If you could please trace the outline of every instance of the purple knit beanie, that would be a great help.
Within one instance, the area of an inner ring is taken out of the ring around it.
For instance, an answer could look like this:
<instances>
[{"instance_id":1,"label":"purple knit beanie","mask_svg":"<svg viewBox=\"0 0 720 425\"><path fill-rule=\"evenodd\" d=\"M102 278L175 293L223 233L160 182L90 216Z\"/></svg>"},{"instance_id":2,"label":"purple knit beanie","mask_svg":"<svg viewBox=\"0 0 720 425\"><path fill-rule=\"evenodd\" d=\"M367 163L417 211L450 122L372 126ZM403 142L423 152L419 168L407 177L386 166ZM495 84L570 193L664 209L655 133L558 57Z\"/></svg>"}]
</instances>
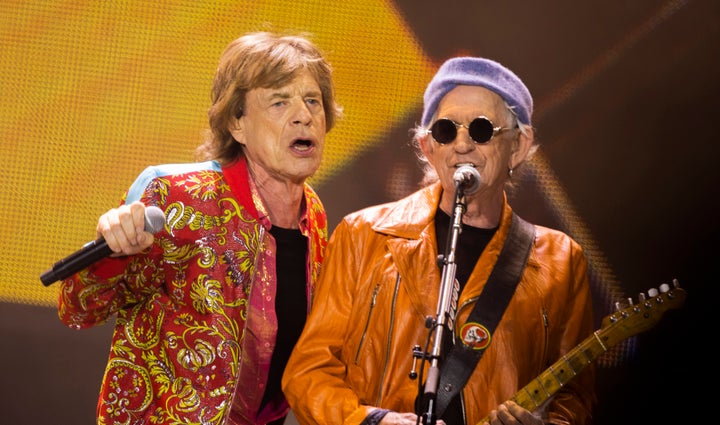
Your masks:
<instances>
[{"instance_id":1,"label":"purple knit beanie","mask_svg":"<svg viewBox=\"0 0 720 425\"><path fill-rule=\"evenodd\" d=\"M441 100L450 90L459 85L481 86L496 93L513 108L521 123L530 125L533 107L533 100L529 91L517 75L497 62L488 59L472 57L457 57L448 60L441 66L429 84L424 95L424 109L421 124L427 128Z\"/></svg>"}]
</instances>

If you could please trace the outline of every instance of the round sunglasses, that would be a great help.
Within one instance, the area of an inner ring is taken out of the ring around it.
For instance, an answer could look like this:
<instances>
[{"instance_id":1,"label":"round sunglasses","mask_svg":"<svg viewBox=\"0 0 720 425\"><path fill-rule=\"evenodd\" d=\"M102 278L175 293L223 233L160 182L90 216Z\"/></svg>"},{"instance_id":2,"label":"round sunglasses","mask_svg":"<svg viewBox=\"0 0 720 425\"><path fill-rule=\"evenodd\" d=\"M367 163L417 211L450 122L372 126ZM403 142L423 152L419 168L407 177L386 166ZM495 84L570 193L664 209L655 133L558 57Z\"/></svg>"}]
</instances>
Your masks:
<instances>
[{"instance_id":1,"label":"round sunglasses","mask_svg":"<svg viewBox=\"0 0 720 425\"><path fill-rule=\"evenodd\" d=\"M456 139L459 126L467 129L470 136L473 141L478 144L485 144L498 134L504 131L512 129L509 127L495 127L491 120L484 116L479 116L471 121L468 125L461 124L447 118L442 118L435 121L430 127L429 132L438 143L443 144L447 144L452 142Z\"/></svg>"}]
</instances>

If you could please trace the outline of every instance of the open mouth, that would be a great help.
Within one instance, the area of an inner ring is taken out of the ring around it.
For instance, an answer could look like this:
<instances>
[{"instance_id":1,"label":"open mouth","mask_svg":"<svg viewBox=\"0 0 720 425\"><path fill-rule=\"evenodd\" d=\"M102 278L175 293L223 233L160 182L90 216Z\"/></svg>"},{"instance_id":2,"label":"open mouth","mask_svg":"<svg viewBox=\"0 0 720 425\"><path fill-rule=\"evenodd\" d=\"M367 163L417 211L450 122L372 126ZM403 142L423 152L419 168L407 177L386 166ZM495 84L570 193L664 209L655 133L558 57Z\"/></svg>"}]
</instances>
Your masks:
<instances>
[{"instance_id":1,"label":"open mouth","mask_svg":"<svg viewBox=\"0 0 720 425\"><path fill-rule=\"evenodd\" d=\"M309 139L296 139L292 142L291 148L297 151L307 151L311 150L314 146L314 144L313 140Z\"/></svg>"},{"instance_id":2,"label":"open mouth","mask_svg":"<svg viewBox=\"0 0 720 425\"><path fill-rule=\"evenodd\" d=\"M311 147L313 144L314 143L310 140L306 139L298 139L293 142L293 146L300 147Z\"/></svg>"}]
</instances>

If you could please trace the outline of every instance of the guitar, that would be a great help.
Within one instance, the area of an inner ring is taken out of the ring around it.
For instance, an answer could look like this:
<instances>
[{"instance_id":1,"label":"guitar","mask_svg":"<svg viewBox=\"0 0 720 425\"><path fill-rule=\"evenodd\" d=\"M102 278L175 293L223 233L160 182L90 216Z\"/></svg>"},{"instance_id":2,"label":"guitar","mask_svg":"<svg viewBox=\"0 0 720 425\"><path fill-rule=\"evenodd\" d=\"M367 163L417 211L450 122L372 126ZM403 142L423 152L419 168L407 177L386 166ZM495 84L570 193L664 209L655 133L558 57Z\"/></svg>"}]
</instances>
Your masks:
<instances>
[{"instance_id":1,"label":"guitar","mask_svg":"<svg viewBox=\"0 0 720 425\"><path fill-rule=\"evenodd\" d=\"M652 328L657 323L664 312L668 310L680 308L684 303L686 293L675 278L672 289L668 284L661 285L659 291L654 288L648 291L647 296L641 293L639 297L639 303L632 305L604 318L599 329L533 380L513 396L512 400L525 409L532 411L541 406L563 386L606 351L625 339ZM476 425L489 421L489 417L486 417Z\"/></svg>"}]
</instances>

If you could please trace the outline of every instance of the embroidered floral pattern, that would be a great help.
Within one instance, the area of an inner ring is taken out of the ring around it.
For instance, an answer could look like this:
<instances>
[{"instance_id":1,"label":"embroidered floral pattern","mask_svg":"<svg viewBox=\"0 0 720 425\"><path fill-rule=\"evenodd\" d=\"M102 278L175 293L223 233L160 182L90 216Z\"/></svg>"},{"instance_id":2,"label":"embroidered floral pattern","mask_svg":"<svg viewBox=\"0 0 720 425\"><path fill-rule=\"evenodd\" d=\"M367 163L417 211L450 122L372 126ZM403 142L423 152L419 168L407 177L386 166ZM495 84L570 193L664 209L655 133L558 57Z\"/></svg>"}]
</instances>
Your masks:
<instances>
[{"instance_id":1,"label":"embroidered floral pattern","mask_svg":"<svg viewBox=\"0 0 720 425\"><path fill-rule=\"evenodd\" d=\"M153 245L145 254L129 257L107 258L62 283L58 314L62 321L74 328L83 328L103 323L116 313L117 319L97 412L99 424L166 424L177 423L222 424L234 403L251 413L258 410L257 396L243 390L235 393L239 380L267 378L257 365L269 364L274 338L269 341L269 350L243 352L247 319L256 286L275 284L274 268L266 270L267 258L274 256L274 244L267 244L262 222L251 215L235 196L219 171L201 170L182 174L157 176L146 188L142 201L147 205L156 205L165 211L167 227L157 234ZM310 241L308 272L312 288L318 276L323 253L328 238L325 211L316 194L306 185L307 231Z\"/></svg>"}]
</instances>

